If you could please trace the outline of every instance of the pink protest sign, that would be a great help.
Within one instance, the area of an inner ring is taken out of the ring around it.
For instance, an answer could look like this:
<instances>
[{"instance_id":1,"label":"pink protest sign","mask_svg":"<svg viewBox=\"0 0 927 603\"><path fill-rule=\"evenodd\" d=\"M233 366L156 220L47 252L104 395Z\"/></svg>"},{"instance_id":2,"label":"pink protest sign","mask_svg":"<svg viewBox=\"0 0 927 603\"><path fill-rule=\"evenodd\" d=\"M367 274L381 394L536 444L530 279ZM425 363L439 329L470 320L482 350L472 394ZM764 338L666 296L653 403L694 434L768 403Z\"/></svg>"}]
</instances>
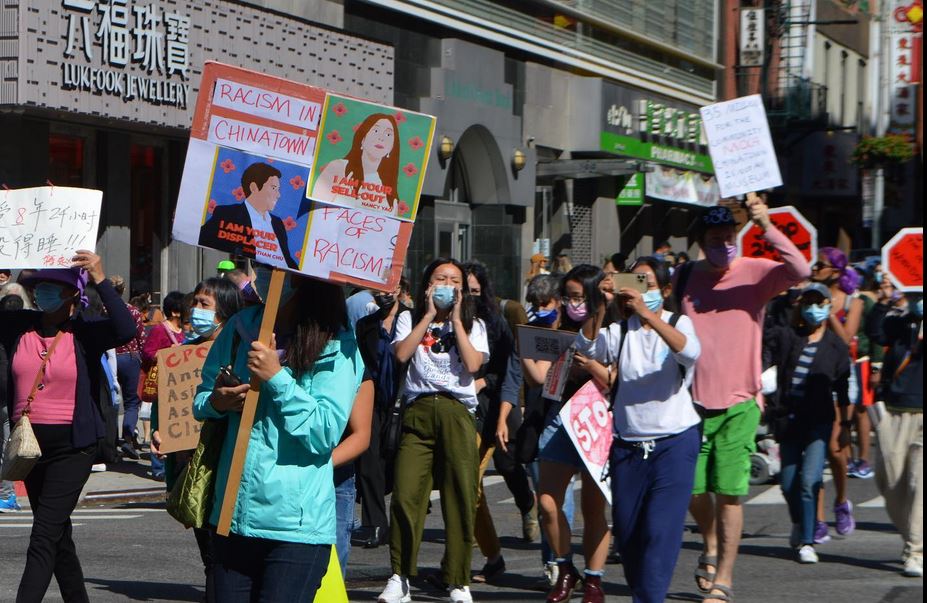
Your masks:
<instances>
[{"instance_id":1,"label":"pink protest sign","mask_svg":"<svg viewBox=\"0 0 927 603\"><path fill-rule=\"evenodd\" d=\"M560 416L565 429L583 461L586 469L596 480L607 501L611 504L611 496L610 479L600 480L607 464L612 440L612 415L608 408L607 394L599 390L594 381L590 380L576 392L560 411Z\"/></svg>"}]
</instances>

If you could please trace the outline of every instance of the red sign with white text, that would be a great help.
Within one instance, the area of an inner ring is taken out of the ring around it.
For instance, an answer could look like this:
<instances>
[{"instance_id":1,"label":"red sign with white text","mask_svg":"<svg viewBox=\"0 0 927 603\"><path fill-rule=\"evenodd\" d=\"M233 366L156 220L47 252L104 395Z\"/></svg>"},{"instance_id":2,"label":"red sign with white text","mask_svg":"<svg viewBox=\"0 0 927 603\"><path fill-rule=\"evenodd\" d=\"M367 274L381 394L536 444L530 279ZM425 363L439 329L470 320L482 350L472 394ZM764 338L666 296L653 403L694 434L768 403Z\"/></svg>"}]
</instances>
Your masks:
<instances>
[{"instance_id":1,"label":"red sign with white text","mask_svg":"<svg viewBox=\"0 0 927 603\"><path fill-rule=\"evenodd\" d=\"M577 450L584 463L586 469L595 479L607 501L611 504L611 494L610 479L601 479L607 465L612 441L612 414L609 410L607 393L603 393L597 386L594 381L590 380L574 394L561 410L560 415L564 428Z\"/></svg>"},{"instance_id":2,"label":"red sign with white text","mask_svg":"<svg viewBox=\"0 0 927 603\"><path fill-rule=\"evenodd\" d=\"M769 210L770 218L775 227L793 242L810 264L814 261L817 255L817 231L801 214L797 209L791 206L786 206ZM742 229L738 236L738 244L739 252L742 257L766 258L781 262L782 258L776 249L767 241L759 227L751 223Z\"/></svg>"},{"instance_id":3,"label":"red sign with white text","mask_svg":"<svg viewBox=\"0 0 927 603\"><path fill-rule=\"evenodd\" d=\"M895 235L882 249L882 263L883 267L896 287L902 292L923 292L923 228L904 228Z\"/></svg>"}]
</instances>

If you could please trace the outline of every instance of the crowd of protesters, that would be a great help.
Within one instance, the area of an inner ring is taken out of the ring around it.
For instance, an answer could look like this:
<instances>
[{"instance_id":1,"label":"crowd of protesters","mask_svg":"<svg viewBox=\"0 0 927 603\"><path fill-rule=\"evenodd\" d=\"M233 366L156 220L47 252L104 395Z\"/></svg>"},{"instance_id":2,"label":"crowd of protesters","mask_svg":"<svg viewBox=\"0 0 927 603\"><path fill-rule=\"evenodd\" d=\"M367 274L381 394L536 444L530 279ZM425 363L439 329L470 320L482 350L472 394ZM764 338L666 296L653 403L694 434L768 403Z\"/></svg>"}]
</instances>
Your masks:
<instances>
[{"instance_id":1,"label":"crowd of protesters","mask_svg":"<svg viewBox=\"0 0 927 603\"><path fill-rule=\"evenodd\" d=\"M173 489L191 452L161 453L156 372L158 350L212 341L192 409L196 419L217 422L224 436L207 526L194 530L204 569L207 601L313 600L335 550L343 573L349 563L352 542L370 549L388 545L392 574L378 598L379 603L408 603L433 489L439 491L446 546L439 576L429 578L456 603L472 602L471 585L496 581L507 569L482 480L491 462L515 497L525 542L540 541L542 581L548 603L567 602L581 587L583 603L605 601L606 559L617 555L634 602L663 602L676 569L687 511L697 524L703 547L695 567L686 569L706 603L734 601L734 574L758 429L764 424L780 444L782 489L792 527L788 545L799 563L818 563L817 548L830 539L823 490L825 461L834 476L833 529L845 537L856 528L846 478L875 478L891 519L904 541L903 574L922 576L923 301L896 291L875 260L852 266L842 251L825 247L811 264L771 222L763 199L749 194L745 211L783 261L738 257L734 214L725 207L708 208L694 224L697 259L660 242L652 254L632 259L617 252L599 266L572 263L567 255L532 257L521 301L497 298L489 272L483 264L438 257L412 284L403 278L391 292L352 290L288 273L269 346L257 341L272 271L259 265L246 272L229 261L190 293L168 292L155 307L150 291L136 290L125 304L125 279L105 275L97 255L79 251L71 269L0 273L0 388L5 434L27 412L44 454L25 482L35 520L17 601L40 601L54 574L66 601L88 600L69 518L90 472L122 457L137 460L148 450L152 477ZM610 501L571 440L560 411L580 389L595 387L611 411ZM252 379L262 385L228 538L215 535L243 407ZM521 324L569 333L571 346L556 362L520 356L517 341ZM571 554L575 480L581 480L582 563ZM19 509L11 484L0 482L0 511ZM484 557L480 571L470 572L474 547ZM548 386L558 370L565 378L555 393ZM773 372L771 387L760 378Z\"/></svg>"}]
</instances>

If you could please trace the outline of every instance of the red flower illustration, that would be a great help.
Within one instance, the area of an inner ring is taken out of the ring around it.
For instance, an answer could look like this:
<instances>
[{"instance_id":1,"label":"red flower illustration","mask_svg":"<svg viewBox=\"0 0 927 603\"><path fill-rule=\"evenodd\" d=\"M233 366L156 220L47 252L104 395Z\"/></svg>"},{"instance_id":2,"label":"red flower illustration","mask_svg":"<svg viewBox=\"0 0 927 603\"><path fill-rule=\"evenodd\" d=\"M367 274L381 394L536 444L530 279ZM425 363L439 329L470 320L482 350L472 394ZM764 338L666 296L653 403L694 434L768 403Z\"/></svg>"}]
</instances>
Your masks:
<instances>
[{"instance_id":1,"label":"red flower illustration","mask_svg":"<svg viewBox=\"0 0 927 603\"><path fill-rule=\"evenodd\" d=\"M207 211L209 215L213 214L215 209L217 205L217 203L215 199L210 199L209 204L208 202Z\"/></svg>"},{"instance_id":2,"label":"red flower illustration","mask_svg":"<svg viewBox=\"0 0 927 603\"><path fill-rule=\"evenodd\" d=\"M232 191L232 195L239 201L243 200L246 196L242 187L238 186L240 187L238 187Z\"/></svg>"},{"instance_id":3,"label":"red flower illustration","mask_svg":"<svg viewBox=\"0 0 927 603\"><path fill-rule=\"evenodd\" d=\"M361 123L356 123L356 124L352 126L352 130L355 132L357 132L361 125Z\"/></svg>"},{"instance_id":4,"label":"red flower illustration","mask_svg":"<svg viewBox=\"0 0 927 603\"><path fill-rule=\"evenodd\" d=\"M402 168L402 171L409 177L415 176L418 172L417 167L411 162Z\"/></svg>"},{"instance_id":5,"label":"red flower illustration","mask_svg":"<svg viewBox=\"0 0 927 603\"><path fill-rule=\"evenodd\" d=\"M303 187L306 183L301 177L301 176L297 174L289 181L294 190L298 190Z\"/></svg>"},{"instance_id":6,"label":"red flower illustration","mask_svg":"<svg viewBox=\"0 0 927 603\"><path fill-rule=\"evenodd\" d=\"M397 112L394 116L396 122L400 124L405 122L406 120L405 114L401 112Z\"/></svg>"},{"instance_id":7,"label":"red flower illustration","mask_svg":"<svg viewBox=\"0 0 927 603\"><path fill-rule=\"evenodd\" d=\"M230 172L235 170L236 168L235 164L233 163L231 159L227 159L221 163L220 166L227 175Z\"/></svg>"},{"instance_id":8,"label":"red flower illustration","mask_svg":"<svg viewBox=\"0 0 927 603\"><path fill-rule=\"evenodd\" d=\"M410 207L405 203L406 202L400 201L398 205L399 216L400 215L407 215L410 211Z\"/></svg>"},{"instance_id":9,"label":"red flower illustration","mask_svg":"<svg viewBox=\"0 0 927 603\"><path fill-rule=\"evenodd\" d=\"M283 220L284 227L288 231L295 229L298 225L296 221L292 216L289 216Z\"/></svg>"},{"instance_id":10,"label":"red flower illustration","mask_svg":"<svg viewBox=\"0 0 927 603\"><path fill-rule=\"evenodd\" d=\"M424 144L420 137L416 136L408 141L409 146L414 150L419 150Z\"/></svg>"},{"instance_id":11,"label":"red flower illustration","mask_svg":"<svg viewBox=\"0 0 927 603\"><path fill-rule=\"evenodd\" d=\"M332 111L339 117L343 116L347 112L347 108L345 106L342 102L338 102L337 104L332 107Z\"/></svg>"},{"instance_id":12,"label":"red flower illustration","mask_svg":"<svg viewBox=\"0 0 927 603\"><path fill-rule=\"evenodd\" d=\"M331 144L336 145L342 141L342 137L340 135L336 130L332 130L326 137Z\"/></svg>"}]
</instances>

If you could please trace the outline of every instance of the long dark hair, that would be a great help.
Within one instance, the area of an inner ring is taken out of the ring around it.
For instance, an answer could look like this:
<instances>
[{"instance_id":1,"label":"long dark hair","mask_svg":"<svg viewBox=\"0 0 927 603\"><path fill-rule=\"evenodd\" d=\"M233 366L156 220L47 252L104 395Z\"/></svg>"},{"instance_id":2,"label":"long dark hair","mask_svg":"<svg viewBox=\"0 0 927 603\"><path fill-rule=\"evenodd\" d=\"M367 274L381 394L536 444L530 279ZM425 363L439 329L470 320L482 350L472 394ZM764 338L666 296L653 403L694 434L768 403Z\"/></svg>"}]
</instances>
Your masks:
<instances>
[{"instance_id":1,"label":"long dark hair","mask_svg":"<svg viewBox=\"0 0 927 603\"><path fill-rule=\"evenodd\" d=\"M587 308L589 315L593 315L597 312L600 305L605 301L604 296L598 287L605 277L605 273L601 268L588 264L581 264L572 268L562 279L560 291L561 305L565 307L568 302L567 298L566 285L568 281L574 281L581 284L586 301ZM583 325L572 321L564 309L561 313L560 326L562 330L578 331Z\"/></svg>"},{"instance_id":2,"label":"long dark hair","mask_svg":"<svg viewBox=\"0 0 927 603\"><path fill-rule=\"evenodd\" d=\"M339 332L347 327L348 319L343 290L340 286L289 273L286 278L294 279L295 290L293 303L297 304L296 330L287 347L286 354L287 363L298 378L310 370L328 343L337 336Z\"/></svg>"},{"instance_id":3,"label":"long dark hair","mask_svg":"<svg viewBox=\"0 0 927 603\"><path fill-rule=\"evenodd\" d=\"M223 324L232 316L241 310L243 303L241 291L236 285L226 278L211 277L200 282L196 287L193 293L194 296L201 293L210 295L215 299L216 315Z\"/></svg>"},{"instance_id":4,"label":"long dark hair","mask_svg":"<svg viewBox=\"0 0 927 603\"><path fill-rule=\"evenodd\" d=\"M363 167L361 144L372 127L380 120L387 120L393 129L394 137L392 149L381 160L377 170L381 183L389 189L384 192L391 210L398 199L398 189L397 185L400 156L399 128L394 116L382 113L376 113L370 115L362 121L355 132L351 147L345 158L347 162L344 175L356 181L353 190L355 197L363 182L368 176L364 174Z\"/></svg>"},{"instance_id":5,"label":"long dark hair","mask_svg":"<svg viewBox=\"0 0 927 603\"><path fill-rule=\"evenodd\" d=\"M429 286L430 280L435 270L442 265L452 264L461 272L463 298L461 304L461 319L467 334L471 333L474 317L474 308L467 281L467 274L462 264L455 259L445 258L437 258L427 266L423 274L423 278L415 298L415 305L413 313L413 321L415 325L423 318L428 306L428 301L426 297L426 292Z\"/></svg>"},{"instance_id":6,"label":"long dark hair","mask_svg":"<svg viewBox=\"0 0 927 603\"><path fill-rule=\"evenodd\" d=\"M499 306L496 302L496 298L494 290L486 268L482 263L476 261L472 261L464 264L464 275L465 279L471 275L475 277L480 284L481 292L479 296L470 295L474 302L475 308L475 313L477 317L487 322L496 320L501 313Z\"/></svg>"}]
</instances>

